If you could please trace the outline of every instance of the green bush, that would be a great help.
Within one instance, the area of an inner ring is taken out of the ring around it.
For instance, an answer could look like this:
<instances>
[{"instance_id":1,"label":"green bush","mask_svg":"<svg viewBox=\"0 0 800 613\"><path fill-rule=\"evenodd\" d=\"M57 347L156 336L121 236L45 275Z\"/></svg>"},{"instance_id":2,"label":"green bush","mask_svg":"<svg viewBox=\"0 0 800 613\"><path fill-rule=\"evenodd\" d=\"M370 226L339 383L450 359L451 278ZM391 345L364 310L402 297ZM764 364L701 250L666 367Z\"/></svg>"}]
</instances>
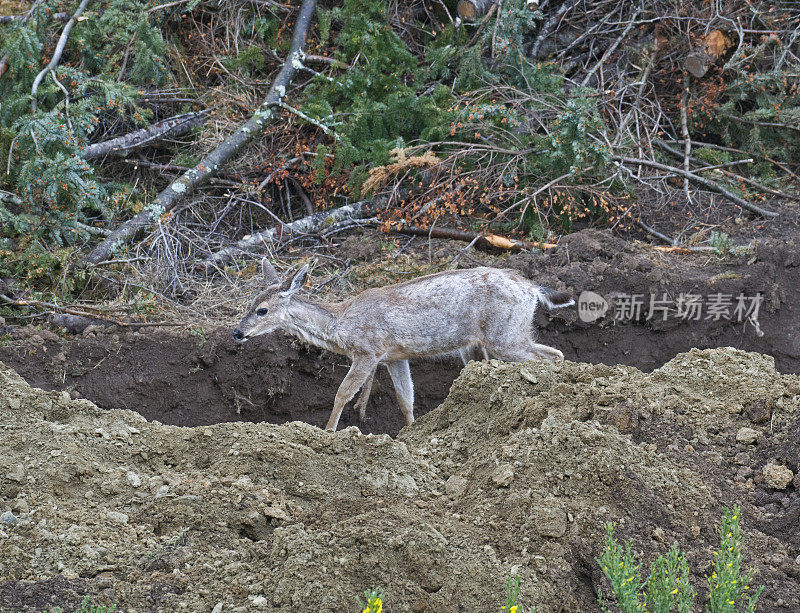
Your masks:
<instances>
[{"instance_id":1,"label":"green bush","mask_svg":"<svg viewBox=\"0 0 800 613\"><path fill-rule=\"evenodd\" d=\"M611 592L617 609L623 613L647 612L652 613L691 613L695 598L695 591L689 580L689 570L685 556L674 543L665 557L660 555L652 565L648 578L644 580L641 573L641 567L629 541L622 546L614 538L614 526L609 523L606 527L605 548L597 560L611 586ZM708 604L705 609L707 613L733 613L741 611L752 613L762 588L751 590L753 571L742 574L741 567L742 558L740 529L739 524L740 508L736 506L732 509L725 509L719 531L721 544L715 553L715 568L708 580L710 591ZM603 611L612 611L601 590L597 596Z\"/></svg>"}]
</instances>

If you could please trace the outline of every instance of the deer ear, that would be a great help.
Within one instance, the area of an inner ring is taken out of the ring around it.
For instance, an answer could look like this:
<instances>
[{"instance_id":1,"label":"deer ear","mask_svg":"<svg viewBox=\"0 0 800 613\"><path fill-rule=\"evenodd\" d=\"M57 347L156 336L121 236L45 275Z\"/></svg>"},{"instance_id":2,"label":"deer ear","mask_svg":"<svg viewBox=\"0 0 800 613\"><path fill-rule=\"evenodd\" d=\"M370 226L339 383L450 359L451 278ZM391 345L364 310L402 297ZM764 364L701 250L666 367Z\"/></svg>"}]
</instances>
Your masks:
<instances>
[{"instance_id":1,"label":"deer ear","mask_svg":"<svg viewBox=\"0 0 800 613\"><path fill-rule=\"evenodd\" d=\"M307 276L309 268L307 263L294 277L291 282L289 289L285 293L286 296L291 296L302 288Z\"/></svg>"},{"instance_id":2,"label":"deer ear","mask_svg":"<svg viewBox=\"0 0 800 613\"><path fill-rule=\"evenodd\" d=\"M269 261L267 257L264 257L261 262L262 268L262 275L263 273L265 287L271 287L276 285L280 285L281 281L274 267Z\"/></svg>"}]
</instances>

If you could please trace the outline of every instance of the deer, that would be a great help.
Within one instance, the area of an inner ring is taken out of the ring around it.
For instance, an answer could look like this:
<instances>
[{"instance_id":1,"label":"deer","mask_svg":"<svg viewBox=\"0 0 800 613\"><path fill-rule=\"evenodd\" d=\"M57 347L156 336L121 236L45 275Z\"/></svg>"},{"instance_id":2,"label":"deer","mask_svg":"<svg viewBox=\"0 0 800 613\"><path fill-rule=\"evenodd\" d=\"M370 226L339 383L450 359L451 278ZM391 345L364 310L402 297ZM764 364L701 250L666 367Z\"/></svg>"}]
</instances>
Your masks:
<instances>
[{"instance_id":1,"label":"deer","mask_svg":"<svg viewBox=\"0 0 800 613\"><path fill-rule=\"evenodd\" d=\"M474 350L480 350L487 359L489 354L503 361L514 362L541 360L564 361L563 352L534 341L534 314L539 303L548 309L568 307L574 304L571 293L537 285L515 270L484 267L450 270L420 277L402 283L369 289L338 303L315 302L298 295L308 276L308 263L290 280L282 280L268 259L262 259L264 289L253 301L247 313L232 333L237 343L280 329L307 343L348 357L352 364L337 391L326 430L336 431L344 406L361 390L356 406L363 420L377 367L382 364L388 369L406 425L413 424L414 390L409 359L460 356L465 363Z\"/></svg>"}]
</instances>

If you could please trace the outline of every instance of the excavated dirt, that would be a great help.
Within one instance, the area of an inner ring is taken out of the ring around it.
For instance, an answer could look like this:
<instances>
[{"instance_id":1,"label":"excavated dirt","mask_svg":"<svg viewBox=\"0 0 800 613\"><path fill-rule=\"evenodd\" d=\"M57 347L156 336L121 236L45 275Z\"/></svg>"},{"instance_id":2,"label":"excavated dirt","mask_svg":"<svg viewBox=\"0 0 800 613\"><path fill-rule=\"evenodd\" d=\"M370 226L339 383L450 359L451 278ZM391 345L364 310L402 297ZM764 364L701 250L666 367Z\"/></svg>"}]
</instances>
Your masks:
<instances>
[{"instance_id":1,"label":"excavated dirt","mask_svg":"<svg viewBox=\"0 0 800 613\"><path fill-rule=\"evenodd\" d=\"M612 312L592 323L581 322L574 307L538 315L541 339L579 363L510 365L492 362L461 367L453 362L413 363L418 423L405 430L387 374L379 371L364 424L346 409L340 427L358 425L333 435L321 431L349 361L304 345L277 332L237 347L230 338L231 326L190 334L147 328L136 331L92 326L75 337L57 328L5 326L0 333L0 507L0 533L0 611L42 611L58 605L69 611L87 593L98 603L115 603L124 611L355 611L355 596L376 585L387 591L387 611L486 612L498 609L507 576L521 574L524 600L542 611L597 611L594 594L604 583L593 558L599 554L603 521L613 520L649 561L676 540L688 553L695 586L703 593L722 507L742 503L747 557L765 588L758 611L800 611L800 499L798 413L800 361L800 260L797 239L768 238L744 255L668 254L625 242L603 232L583 231L567 237L548 254L463 257L460 264L514 267L545 286L598 293L610 301L624 294L676 298L680 293L764 296L758 326L723 320L684 321L643 315L629 322L615 321ZM380 254L361 250L362 242L349 239L351 257L366 261Z\"/></svg>"},{"instance_id":2,"label":"excavated dirt","mask_svg":"<svg viewBox=\"0 0 800 613\"><path fill-rule=\"evenodd\" d=\"M235 421L282 423L297 420L320 426L326 423L335 393L350 364L346 358L304 346L281 333L260 337L240 347L233 343L230 327L209 329L201 335L154 330L130 331L92 327L77 336L31 327L5 329L9 334L0 338L0 359L20 373L31 385L52 390L65 390L89 399L104 408L125 408L167 424L189 426ZM612 307L603 319L590 323L581 322L575 307L538 314L541 342L560 348L568 359L587 363L626 364L648 372L690 348L733 347L772 355L780 372L800 374L800 243L784 239L759 241L752 252L720 258L709 254L666 254L621 240L607 233L588 230L567 236L559 247L546 254L520 254L490 263L517 269L540 284L571 290L577 298L584 291L594 291L610 300L622 294L675 299L681 294L764 296L758 319L762 337L751 324L726 319L687 321L671 316L665 322L658 316L647 319L647 304L638 320L615 321ZM396 434L404 424L386 371L380 369L364 424L350 408L342 416L342 427L357 425L363 432ZM441 404L460 369L460 362L412 363L418 416ZM378 255L367 249L373 243L348 239L342 246L350 257L367 260Z\"/></svg>"},{"instance_id":3,"label":"excavated dirt","mask_svg":"<svg viewBox=\"0 0 800 613\"><path fill-rule=\"evenodd\" d=\"M619 536L632 539L648 561L676 540L688 554L694 585L703 593L722 507L741 503L746 557L764 588L758 611L797 611L800 606L800 538L796 529L800 510L797 431L800 412L800 378L776 372L772 357L728 349L683 353L648 375L632 367L570 363L471 363L458 378L445 402L394 439L348 429L332 434L306 424L227 423L189 428L151 423L134 411L101 409L66 392L33 390L10 368L0 364L0 512L0 611L40 611L52 606L74 607L86 593L97 603L115 603L124 611L354 611L356 595L376 585L386 590L386 611L486 612L498 610L507 576L521 575L523 600L541 611L596 611L595 592L603 583L597 564L604 521L617 521ZM765 479L765 474L790 472L788 483Z\"/></svg>"}]
</instances>

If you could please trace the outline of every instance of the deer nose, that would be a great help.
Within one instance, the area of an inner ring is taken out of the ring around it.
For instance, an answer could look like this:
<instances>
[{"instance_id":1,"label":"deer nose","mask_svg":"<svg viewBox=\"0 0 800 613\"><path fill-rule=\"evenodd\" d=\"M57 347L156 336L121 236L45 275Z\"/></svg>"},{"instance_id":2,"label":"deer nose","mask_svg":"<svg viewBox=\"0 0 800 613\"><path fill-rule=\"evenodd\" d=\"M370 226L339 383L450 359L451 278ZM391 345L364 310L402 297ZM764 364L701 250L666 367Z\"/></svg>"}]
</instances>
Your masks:
<instances>
[{"instance_id":1,"label":"deer nose","mask_svg":"<svg viewBox=\"0 0 800 613\"><path fill-rule=\"evenodd\" d=\"M238 341L244 339L244 335L242 331L238 328L233 331L233 338Z\"/></svg>"}]
</instances>

